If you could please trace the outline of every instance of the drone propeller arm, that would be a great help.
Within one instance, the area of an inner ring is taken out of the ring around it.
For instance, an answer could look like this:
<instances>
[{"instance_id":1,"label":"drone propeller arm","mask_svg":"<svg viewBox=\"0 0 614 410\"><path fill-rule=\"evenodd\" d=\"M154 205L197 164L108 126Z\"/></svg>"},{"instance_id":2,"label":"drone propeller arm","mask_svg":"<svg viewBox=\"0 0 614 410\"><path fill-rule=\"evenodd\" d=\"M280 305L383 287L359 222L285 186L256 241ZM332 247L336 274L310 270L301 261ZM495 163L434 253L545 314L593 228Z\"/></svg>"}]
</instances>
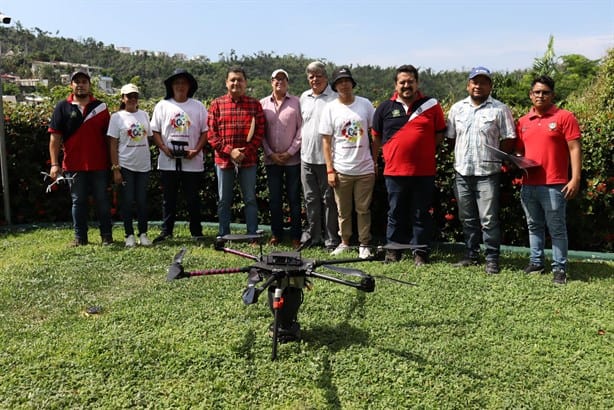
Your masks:
<instances>
[{"instance_id":1,"label":"drone propeller arm","mask_svg":"<svg viewBox=\"0 0 614 410\"><path fill-rule=\"evenodd\" d=\"M375 285L375 283L372 277L368 275L366 275L362 278L360 282L356 282L342 279L331 276L326 275L316 272L311 271L306 275L309 276L314 277L326 280L332 282L348 286L367 292L373 292Z\"/></svg>"},{"instance_id":2,"label":"drone propeller arm","mask_svg":"<svg viewBox=\"0 0 614 410\"><path fill-rule=\"evenodd\" d=\"M248 253L237 250L228 247L222 246L224 245L220 243L216 243L215 248L215 249L219 251L223 251L224 253L228 253L239 256L256 261L259 261L260 259L259 257Z\"/></svg>"},{"instance_id":3,"label":"drone propeller arm","mask_svg":"<svg viewBox=\"0 0 614 410\"><path fill-rule=\"evenodd\" d=\"M222 274L229 274L236 273L247 272L251 269L250 265L245 267L235 268L225 268L211 269L192 271L188 272L189 276L202 276Z\"/></svg>"}]
</instances>

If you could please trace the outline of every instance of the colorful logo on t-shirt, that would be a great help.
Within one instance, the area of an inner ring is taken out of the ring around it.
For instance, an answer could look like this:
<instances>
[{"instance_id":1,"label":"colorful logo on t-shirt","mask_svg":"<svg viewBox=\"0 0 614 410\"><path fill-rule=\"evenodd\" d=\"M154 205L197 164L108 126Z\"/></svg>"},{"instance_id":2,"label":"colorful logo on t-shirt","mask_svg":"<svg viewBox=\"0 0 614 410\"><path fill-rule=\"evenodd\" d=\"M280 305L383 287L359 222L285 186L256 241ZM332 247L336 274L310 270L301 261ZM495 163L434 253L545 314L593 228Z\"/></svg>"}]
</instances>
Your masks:
<instances>
[{"instance_id":1,"label":"colorful logo on t-shirt","mask_svg":"<svg viewBox=\"0 0 614 410\"><path fill-rule=\"evenodd\" d=\"M354 143L361 139L364 132L362 127L362 123L358 120L348 120L343 126L341 130L341 135L345 138L350 142Z\"/></svg>"},{"instance_id":2,"label":"colorful logo on t-shirt","mask_svg":"<svg viewBox=\"0 0 614 410\"><path fill-rule=\"evenodd\" d=\"M140 123L136 122L136 123L131 124L127 130L127 135L130 139L131 140L137 142L141 140L145 137L146 131L144 126Z\"/></svg>"},{"instance_id":3,"label":"colorful logo on t-shirt","mask_svg":"<svg viewBox=\"0 0 614 410\"><path fill-rule=\"evenodd\" d=\"M171 126L177 131L183 131L183 132L187 131L191 124L190 118L188 116L185 112L178 112L171 120Z\"/></svg>"}]
</instances>

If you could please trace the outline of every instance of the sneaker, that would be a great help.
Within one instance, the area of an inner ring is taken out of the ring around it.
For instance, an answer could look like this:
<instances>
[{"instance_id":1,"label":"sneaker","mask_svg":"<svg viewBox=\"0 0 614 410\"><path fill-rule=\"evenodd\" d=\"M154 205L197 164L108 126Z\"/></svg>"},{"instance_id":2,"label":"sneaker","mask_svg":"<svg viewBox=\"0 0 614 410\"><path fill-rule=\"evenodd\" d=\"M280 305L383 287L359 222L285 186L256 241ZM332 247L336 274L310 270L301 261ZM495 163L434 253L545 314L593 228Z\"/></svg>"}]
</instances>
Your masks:
<instances>
[{"instance_id":1,"label":"sneaker","mask_svg":"<svg viewBox=\"0 0 614 410\"><path fill-rule=\"evenodd\" d=\"M402 251L398 250L387 249L385 253L384 262L385 263L393 263L398 262L401 260L402 256Z\"/></svg>"},{"instance_id":2,"label":"sneaker","mask_svg":"<svg viewBox=\"0 0 614 410\"><path fill-rule=\"evenodd\" d=\"M324 245L324 248L327 250L325 251L331 252L335 250L340 245L338 244L327 244L329 245Z\"/></svg>"},{"instance_id":3,"label":"sneaker","mask_svg":"<svg viewBox=\"0 0 614 410\"><path fill-rule=\"evenodd\" d=\"M487 260L486 263L485 268L485 272L488 274L496 274L500 273L499 261L495 260Z\"/></svg>"},{"instance_id":4,"label":"sneaker","mask_svg":"<svg viewBox=\"0 0 614 410\"><path fill-rule=\"evenodd\" d=\"M414 255L414 262L415 266L422 266L426 264L428 264L428 257L426 253L420 252L416 252Z\"/></svg>"},{"instance_id":5,"label":"sneaker","mask_svg":"<svg viewBox=\"0 0 614 410\"><path fill-rule=\"evenodd\" d=\"M272 236L268 242L269 245L274 246L279 245L280 241L276 236Z\"/></svg>"},{"instance_id":6,"label":"sneaker","mask_svg":"<svg viewBox=\"0 0 614 410\"><path fill-rule=\"evenodd\" d=\"M172 237L172 235L171 234L167 234L163 232L161 232L153 241L154 244L157 243L164 241L168 238Z\"/></svg>"},{"instance_id":7,"label":"sneaker","mask_svg":"<svg viewBox=\"0 0 614 410\"><path fill-rule=\"evenodd\" d=\"M336 256L341 254L342 253L349 251L350 247L350 246L343 243L341 243L329 254L332 256Z\"/></svg>"},{"instance_id":8,"label":"sneaker","mask_svg":"<svg viewBox=\"0 0 614 410\"><path fill-rule=\"evenodd\" d=\"M466 257L453 265L453 266L458 267L463 267L474 266L479 265L479 259L475 258Z\"/></svg>"},{"instance_id":9,"label":"sneaker","mask_svg":"<svg viewBox=\"0 0 614 410\"><path fill-rule=\"evenodd\" d=\"M113 244L113 240L112 235L103 235L102 238L102 245L104 246L108 246Z\"/></svg>"},{"instance_id":10,"label":"sneaker","mask_svg":"<svg viewBox=\"0 0 614 410\"><path fill-rule=\"evenodd\" d=\"M563 285L566 284L566 273L563 269L559 268L555 268L554 270L553 268L553 283L555 284L559 284Z\"/></svg>"},{"instance_id":11,"label":"sneaker","mask_svg":"<svg viewBox=\"0 0 614 410\"><path fill-rule=\"evenodd\" d=\"M370 248L368 245L360 245L359 248L359 258L362 259L367 259L372 257L373 256Z\"/></svg>"},{"instance_id":12,"label":"sneaker","mask_svg":"<svg viewBox=\"0 0 614 410\"><path fill-rule=\"evenodd\" d=\"M542 265L540 265L531 263L524 269L524 273L528 274L535 273L543 274L545 271L545 267Z\"/></svg>"},{"instance_id":13,"label":"sneaker","mask_svg":"<svg viewBox=\"0 0 614 410\"><path fill-rule=\"evenodd\" d=\"M134 235L130 235L125 238L125 246L128 247L134 247L136 244L136 240Z\"/></svg>"},{"instance_id":14,"label":"sneaker","mask_svg":"<svg viewBox=\"0 0 614 410\"><path fill-rule=\"evenodd\" d=\"M151 246L152 244L152 243L147 236L146 232L139 235L139 242L141 246Z\"/></svg>"}]
</instances>

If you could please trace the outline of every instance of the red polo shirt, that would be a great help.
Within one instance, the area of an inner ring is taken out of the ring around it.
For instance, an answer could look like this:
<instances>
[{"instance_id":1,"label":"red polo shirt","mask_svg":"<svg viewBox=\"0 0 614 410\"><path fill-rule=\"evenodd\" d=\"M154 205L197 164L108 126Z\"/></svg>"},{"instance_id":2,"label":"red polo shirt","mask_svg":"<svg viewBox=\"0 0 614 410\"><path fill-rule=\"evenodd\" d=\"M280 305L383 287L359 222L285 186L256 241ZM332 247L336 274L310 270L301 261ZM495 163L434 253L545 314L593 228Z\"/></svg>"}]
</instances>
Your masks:
<instances>
[{"instance_id":1,"label":"red polo shirt","mask_svg":"<svg viewBox=\"0 0 614 410\"><path fill-rule=\"evenodd\" d=\"M375 111L372 131L375 136L382 136L382 151L385 164L384 175L389 176L434 176L436 172L436 133L445 131L446 125L443 111L439 103L419 113L416 117L409 121L412 114L420 109L420 104L429 99L418 92L418 98L405 113L404 105L397 101L397 94L395 93L390 100L382 102Z\"/></svg>"}]
</instances>

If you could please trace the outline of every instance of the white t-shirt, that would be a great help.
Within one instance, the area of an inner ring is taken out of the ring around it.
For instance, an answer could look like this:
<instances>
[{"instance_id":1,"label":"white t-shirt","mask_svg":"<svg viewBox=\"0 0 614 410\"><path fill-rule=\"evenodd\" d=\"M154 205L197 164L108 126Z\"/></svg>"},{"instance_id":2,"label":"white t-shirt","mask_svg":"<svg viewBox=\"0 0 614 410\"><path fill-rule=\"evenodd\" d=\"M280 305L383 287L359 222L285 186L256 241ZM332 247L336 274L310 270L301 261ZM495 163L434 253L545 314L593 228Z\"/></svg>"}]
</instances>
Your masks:
<instances>
[{"instance_id":1,"label":"white t-shirt","mask_svg":"<svg viewBox=\"0 0 614 410\"><path fill-rule=\"evenodd\" d=\"M331 147L334 167L337 172L349 175L363 175L375 172L373 160L371 153L369 134L368 132L372 125L373 115L375 110L371 102L364 97L356 96L354 102L349 105L342 104L338 99L333 100L324 107L320 121L319 131L320 135L332 135Z\"/></svg>"},{"instance_id":2,"label":"white t-shirt","mask_svg":"<svg viewBox=\"0 0 614 410\"><path fill-rule=\"evenodd\" d=\"M201 102L191 98L184 102L178 102L171 98L167 100L163 100L157 103L154 110L151 122L151 127L152 131L160 133L165 144L173 152L173 141L189 143L184 148L185 150L194 149L197 145L202 133L208 131L207 122L207 110ZM195 157L189 160L184 158L179 159L182 161L181 167L183 171L192 172L200 172L204 170L203 157L202 150ZM158 170L172 171L176 170L176 160L168 157L162 152L158 157Z\"/></svg>"},{"instance_id":3,"label":"white t-shirt","mask_svg":"<svg viewBox=\"0 0 614 410\"><path fill-rule=\"evenodd\" d=\"M124 110L111 114L107 135L119 140L118 143L119 165L134 172L146 172L151 170L151 162L148 138L152 136L148 114L140 109L133 113Z\"/></svg>"}]
</instances>

